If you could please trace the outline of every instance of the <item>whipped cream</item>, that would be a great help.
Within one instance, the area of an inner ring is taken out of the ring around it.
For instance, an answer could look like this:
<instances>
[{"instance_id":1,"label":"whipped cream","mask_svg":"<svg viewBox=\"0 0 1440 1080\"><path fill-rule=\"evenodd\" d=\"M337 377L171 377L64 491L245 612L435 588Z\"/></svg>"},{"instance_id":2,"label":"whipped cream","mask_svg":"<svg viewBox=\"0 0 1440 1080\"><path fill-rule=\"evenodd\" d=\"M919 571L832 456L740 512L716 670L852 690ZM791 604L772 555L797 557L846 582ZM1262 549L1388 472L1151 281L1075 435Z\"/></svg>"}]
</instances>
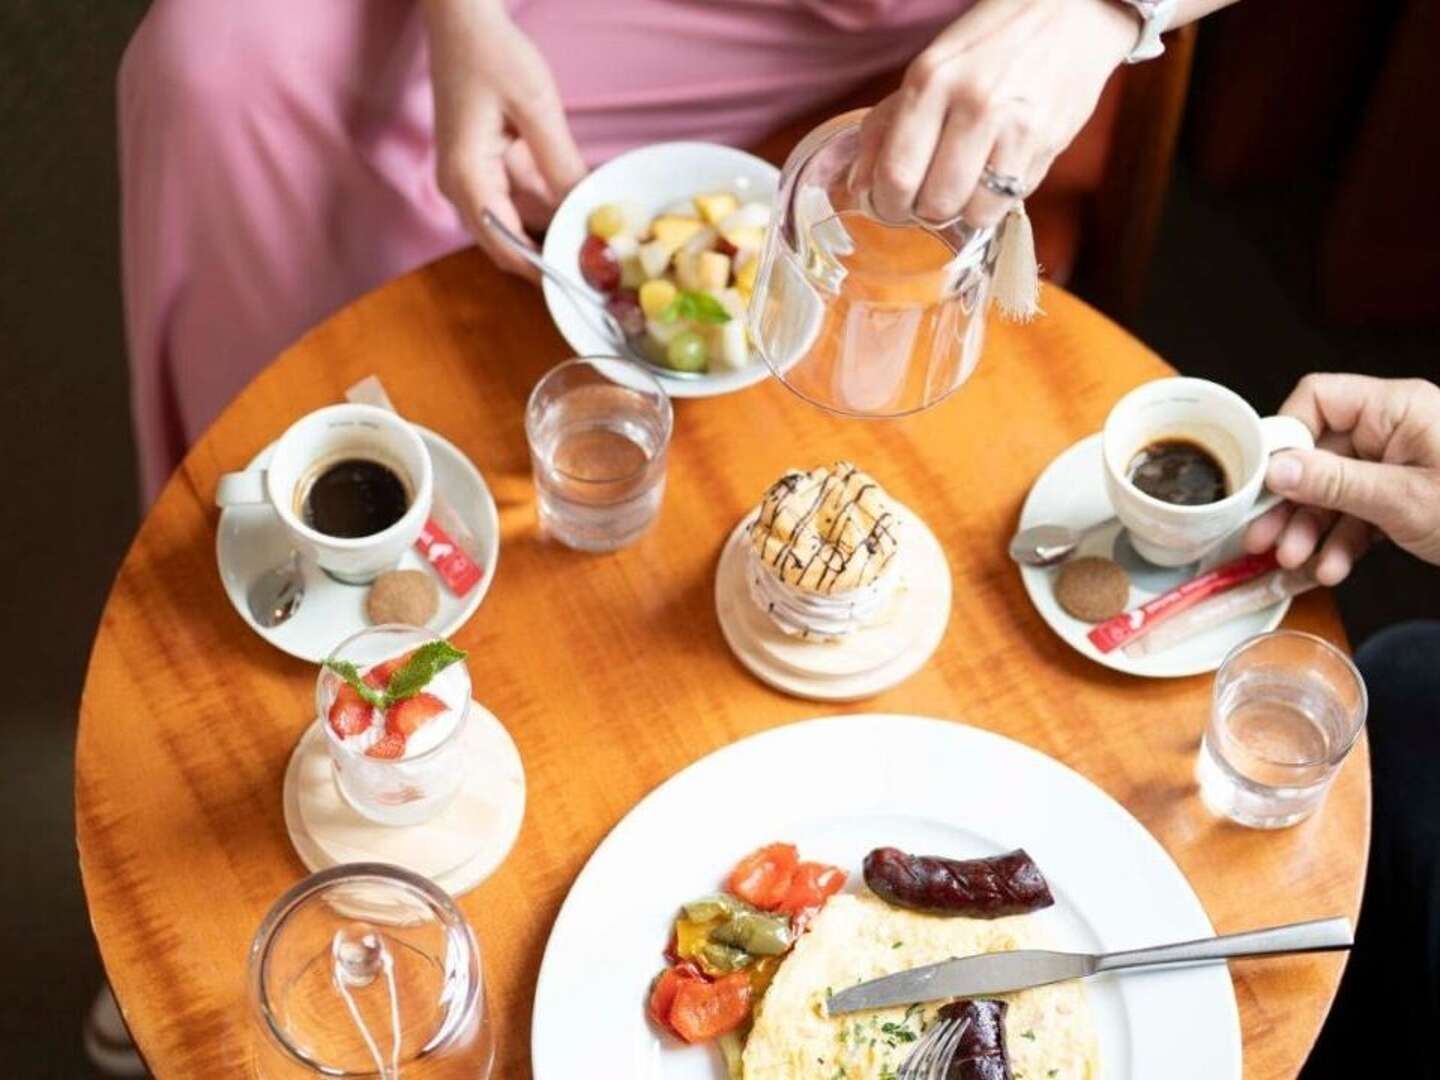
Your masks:
<instances>
[{"instance_id":1,"label":"whipped cream","mask_svg":"<svg viewBox=\"0 0 1440 1080\"><path fill-rule=\"evenodd\" d=\"M747 581L749 594L753 602L764 611L782 632L808 640L825 641L837 640L875 623L888 608L899 585L901 575L891 572L865 586L840 594L817 594L794 587L779 579L752 547L747 553Z\"/></svg>"},{"instance_id":2,"label":"whipped cream","mask_svg":"<svg viewBox=\"0 0 1440 1080\"><path fill-rule=\"evenodd\" d=\"M407 737L404 751L399 761L414 758L426 753L450 737L468 705L469 679L462 662L449 665L443 669L423 688L423 692L431 694L440 699L446 706L446 710L428 719ZM362 755L385 735L386 714L377 709L369 726L363 731L340 740L346 748Z\"/></svg>"}]
</instances>

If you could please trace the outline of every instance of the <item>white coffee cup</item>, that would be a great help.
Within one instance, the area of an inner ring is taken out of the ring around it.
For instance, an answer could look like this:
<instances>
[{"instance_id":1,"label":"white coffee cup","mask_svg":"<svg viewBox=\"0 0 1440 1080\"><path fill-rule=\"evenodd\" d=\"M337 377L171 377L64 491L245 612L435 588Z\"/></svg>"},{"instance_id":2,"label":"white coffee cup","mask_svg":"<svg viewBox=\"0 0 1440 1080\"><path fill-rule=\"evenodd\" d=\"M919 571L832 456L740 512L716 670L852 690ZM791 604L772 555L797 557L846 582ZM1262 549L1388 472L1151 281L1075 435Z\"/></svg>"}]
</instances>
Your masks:
<instances>
[{"instance_id":1,"label":"white coffee cup","mask_svg":"<svg viewBox=\"0 0 1440 1080\"><path fill-rule=\"evenodd\" d=\"M1201 558L1241 526L1272 508L1280 498L1262 489L1270 455L1280 450L1313 447L1311 431L1297 419L1281 416L1261 418L1245 400L1224 386L1199 378L1173 377L1146 383L1127 394L1113 407L1102 432L1102 453L1107 493L1118 518L1126 527L1135 550L1148 561L1160 566L1183 566ZM1127 478L1135 455L1154 442L1182 438L1200 444L1218 460L1225 472L1228 496L1203 505L1174 505L1143 492Z\"/></svg>"},{"instance_id":2,"label":"white coffee cup","mask_svg":"<svg viewBox=\"0 0 1440 1080\"><path fill-rule=\"evenodd\" d=\"M433 496L433 469L429 451L412 426L396 414L370 405L340 404L318 409L295 422L276 442L267 468L225 474L220 479L215 498L220 507L266 503L275 511L299 553L312 559L331 576L349 584L365 584L384 571L394 568L418 536L429 515ZM410 504L400 520L369 536L348 538L327 535L307 525L299 510L309 484L330 466L349 457L377 461L394 471L406 486Z\"/></svg>"}]
</instances>

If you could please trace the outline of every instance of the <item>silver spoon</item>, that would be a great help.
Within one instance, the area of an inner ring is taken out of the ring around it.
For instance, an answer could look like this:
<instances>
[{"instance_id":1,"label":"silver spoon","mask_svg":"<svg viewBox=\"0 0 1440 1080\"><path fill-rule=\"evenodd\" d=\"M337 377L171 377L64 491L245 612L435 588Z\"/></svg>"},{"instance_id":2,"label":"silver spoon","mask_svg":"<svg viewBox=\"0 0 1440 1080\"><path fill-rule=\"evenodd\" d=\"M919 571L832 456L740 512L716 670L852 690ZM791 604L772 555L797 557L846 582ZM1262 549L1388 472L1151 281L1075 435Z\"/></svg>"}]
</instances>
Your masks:
<instances>
[{"instance_id":1,"label":"silver spoon","mask_svg":"<svg viewBox=\"0 0 1440 1080\"><path fill-rule=\"evenodd\" d=\"M305 595L305 586L297 552L287 563L267 570L254 580L247 591L247 604L253 619L262 628L271 629L281 625L293 616L300 607Z\"/></svg>"},{"instance_id":2,"label":"silver spoon","mask_svg":"<svg viewBox=\"0 0 1440 1080\"><path fill-rule=\"evenodd\" d=\"M528 244L500 221L488 209L482 212L482 223L497 234L518 254L550 281L557 286L595 330L610 342L620 355L672 378L696 379L705 377L706 373L682 371L655 363L632 347L623 328L598 295L549 263Z\"/></svg>"},{"instance_id":3,"label":"silver spoon","mask_svg":"<svg viewBox=\"0 0 1440 1080\"><path fill-rule=\"evenodd\" d=\"M1023 529L1012 538L1008 549L1010 557L1019 564L1040 567L1052 566L1067 559L1087 537L1115 523L1116 518L1112 516L1082 529L1075 529L1067 526L1048 524L1037 525Z\"/></svg>"}]
</instances>

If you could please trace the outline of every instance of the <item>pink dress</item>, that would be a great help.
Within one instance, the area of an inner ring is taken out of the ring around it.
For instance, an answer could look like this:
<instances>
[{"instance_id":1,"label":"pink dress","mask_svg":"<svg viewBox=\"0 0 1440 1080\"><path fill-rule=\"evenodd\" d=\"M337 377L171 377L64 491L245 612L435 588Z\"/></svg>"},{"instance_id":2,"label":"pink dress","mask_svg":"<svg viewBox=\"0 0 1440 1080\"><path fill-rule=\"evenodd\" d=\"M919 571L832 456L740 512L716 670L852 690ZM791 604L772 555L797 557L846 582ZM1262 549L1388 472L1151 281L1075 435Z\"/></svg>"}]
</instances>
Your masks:
<instances>
[{"instance_id":1,"label":"pink dress","mask_svg":"<svg viewBox=\"0 0 1440 1080\"><path fill-rule=\"evenodd\" d=\"M361 293L471 242L455 213L436 188L426 41L418 0L156 0L126 51L119 75L124 287L133 408L144 498L152 501L188 446L253 375L308 328ZM555 73L576 139L591 166L637 144L687 137L744 146L913 56L966 5L965 0L511 0L514 18L536 43Z\"/></svg>"}]
</instances>

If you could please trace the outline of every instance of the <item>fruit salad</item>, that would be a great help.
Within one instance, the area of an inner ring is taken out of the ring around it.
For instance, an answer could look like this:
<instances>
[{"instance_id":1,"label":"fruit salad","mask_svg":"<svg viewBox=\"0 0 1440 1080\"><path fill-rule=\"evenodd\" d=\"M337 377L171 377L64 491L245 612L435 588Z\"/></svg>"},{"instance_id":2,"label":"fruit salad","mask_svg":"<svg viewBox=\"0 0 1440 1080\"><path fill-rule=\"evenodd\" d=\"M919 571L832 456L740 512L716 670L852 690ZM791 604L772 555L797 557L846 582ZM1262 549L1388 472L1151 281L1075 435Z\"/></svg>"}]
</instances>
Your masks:
<instances>
[{"instance_id":1,"label":"fruit salad","mask_svg":"<svg viewBox=\"0 0 1440 1080\"><path fill-rule=\"evenodd\" d=\"M586 238L579 251L579 268L584 281L607 297L607 308L622 327L635 350L658 365L685 373L737 371L755 362L744 323L771 212L769 205L723 191L701 194L668 206L652 218L634 203L619 202L600 205L589 214Z\"/></svg>"}]
</instances>

